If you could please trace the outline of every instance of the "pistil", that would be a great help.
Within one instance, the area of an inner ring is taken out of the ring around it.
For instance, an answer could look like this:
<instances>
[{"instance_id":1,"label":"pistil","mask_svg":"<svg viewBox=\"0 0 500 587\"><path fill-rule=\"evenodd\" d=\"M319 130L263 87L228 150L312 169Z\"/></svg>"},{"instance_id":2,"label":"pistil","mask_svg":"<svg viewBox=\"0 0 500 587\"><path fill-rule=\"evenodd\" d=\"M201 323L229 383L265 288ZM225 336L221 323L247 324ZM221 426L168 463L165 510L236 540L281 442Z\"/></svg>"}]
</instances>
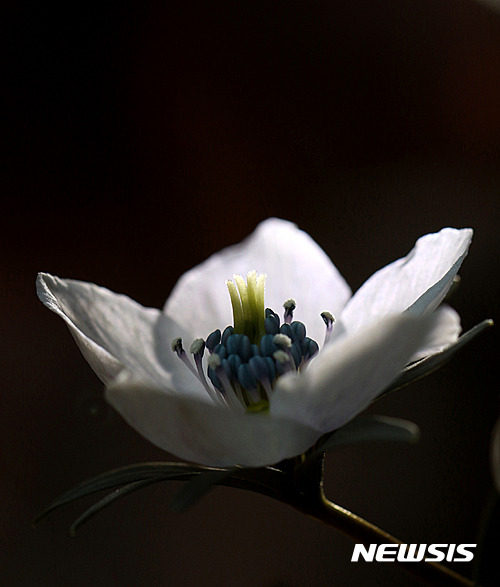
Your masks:
<instances>
[{"instance_id":1,"label":"pistil","mask_svg":"<svg viewBox=\"0 0 500 587\"><path fill-rule=\"evenodd\" d=\"M239 275L233 275L234 282L229 280L226 283L229 292L233 310L234 328L234 332L248 336L252 343L257 343L265 331L264 325L265 317L264 299L265 283L266 276L263 274L258 275L256 271L252 271L247 274L247 282Z\"/></svg>"}]
</instances>

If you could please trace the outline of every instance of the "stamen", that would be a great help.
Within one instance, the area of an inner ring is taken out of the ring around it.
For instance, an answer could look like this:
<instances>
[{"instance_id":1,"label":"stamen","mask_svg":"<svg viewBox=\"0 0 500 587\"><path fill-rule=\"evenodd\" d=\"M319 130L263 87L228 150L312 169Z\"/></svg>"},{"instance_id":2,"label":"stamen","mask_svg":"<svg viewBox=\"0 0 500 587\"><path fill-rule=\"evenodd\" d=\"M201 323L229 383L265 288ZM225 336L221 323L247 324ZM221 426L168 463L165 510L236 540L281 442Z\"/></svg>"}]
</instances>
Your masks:
<instances>
[{"instance_id":1,"label":"stamen","mask_svg":"<svg viewBox=\"0 0 500 587\"><path fill-rule=\"evenodd\" d=\"M273 341L277 346L285 348L290 348L292 344L292 341L290 337L285 334L277 334L273 337Z\"/></svg>"},{"instance_id":2,"label":"stamen","mask_svg":"<svg viewBox=\"0 0 500 587\"><path fill-rule=\"evenodd\" d=\"M256 403L260 401L260 397L257 388L257 380L250 367L248 363L243 363L238 369L238 379L240 383L245 389L248 393L251 403Z\"/></svg>"},{"instance_id":3,"label":"stamen","mask_svg":"<svg viewBox=\"0 0 500 587\"><path fill-rule=\"evenodd\" d=\"M215 389L220 392L224 391L222 385L215 371L218 366L219 368L221 361L219 355L212 355L208 360L207 374Z\"/></svg>"},{"instance_id":4,"label":"stamen","mask_svg":"<svg viewBox=\"0 0 500 587\"><path fill-rule=\"evenodd\" d=\"M204 353L205 347L205 341L201 338L199 338L194 340L190 347L190 352L194 355L198 355L202 358Z\"/></svg>"},{"instance_id":5,"label":"stamen","mask_svg":"<svg viewBox=\"0 0 500 587\"><path fill-rule=\"evenodd\" d=\"M266 334L261 338L260 351L262 356L271 356L277 350L277 346L274 341L274 336L271 334Z\"/></svg>"},{"instance_id":6,"label":"stamen","mask_svg":"<svg viewBox=\"0 0 500 587\"><path fill-rule=\"evenodd\" d=\"M304 371L312 358L314 358L319 351L319 347L317 343L312 339L308 337L305 337L301 344L303 358L302 362L299 368Z\"/></svg>"},{"instance_id":7,"label":"stamen","mask_svg":"<svg viewBox=\"0 0 500 587\"><path fill-rule=\"evenodd\" d=\"M246 406L247 402L243 394L243 391L237 379L237 375L238 369L241 364L241 360L238 355L230 355L228 359L224 359L221 364L225 371L228 379L228 383L231 390L236 396L237 400L239 401L242 406Z\"/></svg>"},{"instance_id":8,"label":"stamen","mask_svg":"<svg viewBox=\"0 0 500 587\"><path fill-rule=\"evenodd\" d=\"M270 397L272 392L271 384L269 376L269 366L267 360L259 356L255 356L250 359L249 364L251 370L257 379L261 384L266 392L267 396L267 401Z\"/></svg>"},{"instance_id":9,"label":"stamen","mask_svg":"<svg viewBox=\"0 0 500 587\"><path fill-rule=\"evenodd\" d=\"M270 382L273 382L276 378L276 368L275 363L271 357L267 356L268 357L263 357L267 364Z\"/></svg>"},{"instance_id":10,"label":"stamen","mask_svg":"<svg viewBox=\"0 0 500 587\"><path fill-rule=\"evenodd\" d=\"M302 360L302 352L301 345L297 342L292 342L291 349L290 347L289 351L293 359L295 365L295 369L299 367Z\"/></svg>"},{"instance_id":11,"label":"stamen","mask_svg":"<svg viewBox=\"0 0 500 587\"><path fill-rule=\"evenodd\" d=\"M247 335L243 335L239 340L238 349L238 353L244 362L248 361L252 357L252 352L250 340Z\"/></svg>"},{"instance_id":12,"label":"stamen","mask_svg":"<svg viewBox=\"0 0 500 587\"><path fill-rule=\"evenodd\" d=\"M243 406L241 402L235 394L235 389L231 382L225 369L224 368L224 362L228 363L224 359L215 370L216 374L220 381L223 387L224 391L223 397L229 407L234 408L232 409L242 410Z\"/></svg>"},{"instance_id":13,"label":"stamen","mask_svg":"<svg viewBox=\"0 0 500 587\"><path fill-rule=\"evenodd\" d=\"M172 341L171 346L172 350L177 353L177 355L184 363L198 379L198 374L196 370L192 364L189 360L185 351L182 345L182 338L178 337Z\"/></svg>"},{"instance_id":14,"label":"stamen","mask_svg":"<svg viewBox=\"0 0 500 587\"><path fill-rule=\"evenodd\" d=\"M282 350L278 350L272 355L276 362L276 371L277 375L281 375L292 370L291 361L290 357L288 353Z\"/></svg>"},{"instance_id":15,"label":"stamen","mask_svg":"<svg viewBox=\"0 0 500 587\"><path fill-rule=\"evenodd\" d=\"M270 316L266 318L264 323L265 333L273 335L279 333L280 329L279 319L274 316L270 315Z\"/></svg>"},{"instance_id":16,"label":"stamen","mask_svg":"<svg viewBox=\"0 0 500 587\"><path fill-rule=\"evenodd\" d=\"M208 375L215 389L220 393L217 394L217 402L227 407L233 407L237 409L241 409L241 402L238 401L238 398L234 397L234 389L228 382L227 376L223 367L222 366L222 361L218 355L213 354L209 359L208 371Z\"/></svg>"},{"instance_id":17,"label":"stamen","mask_svg":"<svg viewBox=\"0 0 500 587\"><path fill-rule=\"evenodd\" d=\"M193 355L194 360L199 378L205 389L209 395L215 402L219 404L223 403L220 397L213 388L211 388L206 379L203 369L202 359L204 352L206 343L201 338L195 340L191 345L190 350Z\"/></svg>"},{"instance_id":18,"label":"stamen","mask_svg":"<svg viewBox=\"0 0 500 587\"><path fill-rule=\"evenodd\" d=\"M297 321L295 321L291 323L292 335L292 339L297 342L300 343L302 342L306 335L306 329L305 325L301 322Z\"/></svg>"},{"instance_id":19,"label":"stamen","mask_svg":"<svg viewBox=\"0 0 500 587\"><path fill-rule=\"evenodd\" d=\"M215 371L221 364L221 359L219 355L215 354L213 354L208 360L208 368L212 369Z\"/></svg>"},{"instance_id":20,"label":"stamen","mask_svg":"<svg viewBox=\"0 0 500 587\"><path fill-rule=\"evenodd\" d=\"M224 330L222 334L221 340L222 344L226 345L227 341L227 340L230 336L234 334L234 328L231 326L227 326Z\"/></svg>"},{"instance_id":21,"label":"stamen","mask_svg":"<svg viewBox=\"0 0 500 587\"><path fill-rule=\"evenodd\" d=\"M213 354L213 355L217 355L219 356L221 360L227 357L227 353L226 349L224 345L219 343L214 349Z\"/></svg>"},{"instance_id":22,"label":"stamen","mask_svg":"<svg viewBox=\"0 0 500 587\"><path fill-rule=\"evenodd\" d=\"M226 349L228 354L230 355L234 354L237 355L238 353L240 338L244 335L238 334L234 334L229 337L228 338L226 342Z\"/></svg>"},{"instance_id":23,"label":"stamen","mask_svg":"<svg viewBox=\"0 0 500 587\"><path fill-rule=\"evenodd\" d=\"M279 333L280 327L280 319L278 315L269 308L266 308L265 313L265 317L264 326L266 334L275 334Z\"/></svg>"},{"instance_id":24,"label":"stamen","mask_svg":"<svg viewBox=\"0 0 500 587\"><path fill-rule=\"evenodd\" d=\"M280 333L285 335L289 337L291 340L293 337L293 331L290 323L285 323L281 325L280 329Z\"/></svg>"},{"instance_id":25,"label":"stamen","mask_svg":"<svg viewBox=\"0 0 500 587\"><path fill-rule=\"evenodd\" d=\"M217 345L220 343L221 339L221 330L217 329L208 336L206 340L206 346L208 349L210 353L212 353Z\"/></svg>"},{"instance_id":26,"label":"stamen","mask_svg":"<svg viewBox=\"0 0 500 587\"><path fill-rule=\"evenodd\" d=\"M321 313L321 316L326 326L326 330L324 342L324 346L329 342L333 329L335 322L335 318L330 312L326 311Z\"/></svg>"},{"instance_id":27,"label":"stamen","mask_svg":"<svg viewBox=\"0 0 500 587\"><path fill-rule=\"evenodd\" d=\"M182 338L179 337L172 340L171 347L173 352L176 352L179 357L182 352L184 352L182 345Z\"/></svg>"},{"instance_id":28,"label":"stamen","mask_svg":"<svg viewBox=\"0 0 500 587\"><path fill-rule=\"evenodd\" d=\"M300 363L302 358L302 354L299 350L300 357L297 363L292 352L293 343L291 338L285 334L281 333L274 336L273 341L280 349L285 351L288 357L290 362L293 367L297 367ZM291 335L292 333L291 326L288 324L284 324L281 328L287 327ZM275 354L272 355L275 356Z\"/></svg>"},{"instance_id":29,"label":"stamen","mask_svg":"<svg viewBox=\"0 0 500 587\"><path fill-rule=\"evenodd\" d=\"M296 304L295 300L291 299L288 299L283 305L283 306L285 310L284 315L284 319L285 323L290 324L292 321L293 317L293 313L296 308Z\"/></svg>"}]
</instances>

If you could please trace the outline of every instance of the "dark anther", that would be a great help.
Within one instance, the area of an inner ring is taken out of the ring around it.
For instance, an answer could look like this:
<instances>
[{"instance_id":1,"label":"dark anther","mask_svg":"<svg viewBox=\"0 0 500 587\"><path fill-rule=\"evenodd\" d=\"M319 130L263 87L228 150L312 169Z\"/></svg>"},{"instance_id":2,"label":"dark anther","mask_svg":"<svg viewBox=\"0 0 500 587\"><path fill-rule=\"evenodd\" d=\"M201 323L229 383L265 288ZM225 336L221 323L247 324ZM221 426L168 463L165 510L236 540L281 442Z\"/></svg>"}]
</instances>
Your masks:
<instances>
[{"instance_id":1,"label":"dark anther","mask_svg":"<svg viewBox=\"0 0 500 587\"><path fill-rule=\"evenodd\" d=\"M295 300L291 299L288 299L283 305L285 311L284 314L284 319L285 323L291 323L293 317L293 313L296 308L296 304Z\"/></svg>"},{"instance_id":2,"label":"dark anther","mask_svg":"<svg viewBox=\"0 0 500 587\"><path fill-rule=\"evenodd\" d=\"M208 336L206 340L206 346L209 350L212 353L217 345L220 343L221 339L221 332L218 328Z\"/></svg>"}]
</instances>

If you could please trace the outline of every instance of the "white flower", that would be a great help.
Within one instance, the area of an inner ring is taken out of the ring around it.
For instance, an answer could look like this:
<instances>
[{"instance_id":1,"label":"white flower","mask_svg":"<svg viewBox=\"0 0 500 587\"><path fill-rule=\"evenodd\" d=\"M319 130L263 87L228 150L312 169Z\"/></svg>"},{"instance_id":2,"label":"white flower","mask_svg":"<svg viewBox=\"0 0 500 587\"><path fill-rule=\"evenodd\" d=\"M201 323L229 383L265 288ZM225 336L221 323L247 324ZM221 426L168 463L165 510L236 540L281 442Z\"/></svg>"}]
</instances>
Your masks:
<instances>
[{"instance_id":1,"label":"white flower","mask_svg":"<svg viewBox=\"0 0 500 587\"><path fill-rule=\"evenodd\" d=\"M473 230L447 228L419 239L410 254L373 274L355 295L322 249L304 232L291 223L270 218L259 225L253 234L240 244L224 249L181 276L162 310L145 308L129 298L92 284L40 274L37 281L38 294L43 303L65 320L82 353L106 386L106 398L135 429L160 448L190 461L213 466L265 466L303 453L322 436L351 420L396 379L408 362L441 351L456 340L460 332L460 319L453 309L440 305L467 253ZM235 318L259 346L264 322L263 307L264 275L267 307L277 310L289 299L287 323L296 305L295 316L307 327L307 335L321 347L314 358L309 357L318 349L314 343L291 344L296 335L274 340L267 336L271 348L266 368L256 360L255 368L231 371L227 378L222 349L201 360L200 354L188 355L172 340L180 337L196 354L205 344L213 349L215 335L208 341L209 334L232 323L229 287ZM194 363L199 360L201 378ZM240 276L248 275L248 286Z\"/></svg>"}]
</instances>

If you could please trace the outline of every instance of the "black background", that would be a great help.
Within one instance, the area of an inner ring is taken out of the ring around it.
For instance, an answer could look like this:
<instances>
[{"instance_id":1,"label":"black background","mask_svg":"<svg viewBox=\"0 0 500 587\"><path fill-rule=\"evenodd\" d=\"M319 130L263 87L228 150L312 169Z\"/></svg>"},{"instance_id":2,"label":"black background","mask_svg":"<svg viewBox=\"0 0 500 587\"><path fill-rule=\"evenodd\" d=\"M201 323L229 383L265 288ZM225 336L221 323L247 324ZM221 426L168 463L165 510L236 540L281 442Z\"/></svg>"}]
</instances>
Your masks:
<instances>
[{"instance_id":1,"label":"black background","mask_svg":"<svg viewBox=\"0 0 500 587\"><path fill-rule=\"evenodd\" d=\"M466 329L496 313L499 275L497 254L500 123L500 15L473 0L370 1L134 3L11 3L1 9L3 33L2 185L0 314L1 334L1 400L0 571L7 585L141 586L189 585L296 586L309 585L418 585L392 564L351 564L352 541L264 497L219 487L187 514L177 515L167 509L176 484L148 488L102 513L71 539L66 528L87 503L71 505L32 530L31 519L56 496L81 480L122 464L170 458L131 430L102 400L102 386L80 355L64 325L37 301L33 284L38 270L89 281L126 293L146 306L161 307L180 274L213 252L246 236L264 217L277 216L297 222L325 249L355 291L374 270L407 253L418 236L448 226L475 228L474 242L461 272L463 283L453 300ZM328 496L408 542L475 543L480 513L491 484L488 457L490 432L498 413L496 333L492 328L437 374L377 403L371 411L415 420L423 431L418 446L373 445L345 448L327 456L326 489ZM456 565L468 575L471 567Z\"/></svg>"}]
</instances>

